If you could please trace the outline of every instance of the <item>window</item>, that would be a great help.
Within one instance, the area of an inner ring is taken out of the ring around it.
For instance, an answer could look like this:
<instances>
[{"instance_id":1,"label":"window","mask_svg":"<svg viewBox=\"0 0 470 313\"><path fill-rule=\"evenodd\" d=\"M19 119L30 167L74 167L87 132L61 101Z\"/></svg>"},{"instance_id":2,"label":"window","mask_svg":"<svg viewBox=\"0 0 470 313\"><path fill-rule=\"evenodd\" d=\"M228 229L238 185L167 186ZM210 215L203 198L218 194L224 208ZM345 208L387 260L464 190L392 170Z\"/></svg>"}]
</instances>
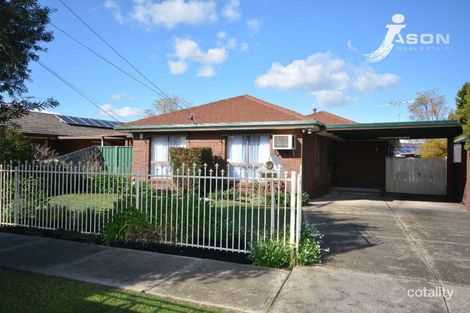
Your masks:
<instances>
[{"instance_id":1,"label":"window","mask_svg":"<svg viewBox=\"0 0 470 313\"><path fill-rule=\"evenodd\" d=\"M169 147L186 147L186 136L166 136L156 136L152 137L151 148L151 173L159 175L168 175L169 165Z\"/></svg>"},{"instance_id":2,"label":"window","mask_svg":"<svg viewBox=\"0 0 470 313\"><path fill-rule=\"evenodd\" d=\"M270 139L269 135L234 135L228 137L227 148L227 158L231 166L231 170L230 174L235 177L248 177L254 175L251 167L248 171L248 166L254 166L257 174L265 162L269 160L270 154Z\"/></svg>"}]
</instances>

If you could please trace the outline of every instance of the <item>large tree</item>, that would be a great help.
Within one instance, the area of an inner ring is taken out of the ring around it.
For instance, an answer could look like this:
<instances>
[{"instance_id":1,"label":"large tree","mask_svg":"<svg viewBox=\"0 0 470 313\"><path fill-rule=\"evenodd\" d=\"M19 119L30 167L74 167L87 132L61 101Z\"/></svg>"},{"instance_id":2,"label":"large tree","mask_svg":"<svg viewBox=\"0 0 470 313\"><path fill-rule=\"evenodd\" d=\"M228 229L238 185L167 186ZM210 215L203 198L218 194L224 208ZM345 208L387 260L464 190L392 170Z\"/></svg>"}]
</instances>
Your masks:
<instances>
[{"instance_id":1,"label":"large tree","mask_svg":"<svg viewBox=\"0 0 470 313\"><path fill-rule=\"evenodd\" d=\"M453 113L446 105L446 100L444 95L439 94L437 90L433 89L433 90L418 92L414 101L407 107L410 114L410 118L413 120L422 121L445 120L449 119ZM421 147L420 152L422 158L445 158L447 154L447 141L444 139L426 139Z\"/></svg>"},{"instance_id":2,"label":"large tree","mask_svg":"<svg viewBox=\"0 0 470 313\"><path fill-rule=\"evenodd\" d=\"M462 126L464 134L467 138L466 145L466 149L469 149L470 145L469 139L470 137L470 125L467 124L470 120L470 82L466 82L462 87L457 93L456 100L456 117L460 122Z\"/></svg>"},{"instance_id":3,"label":"large tree","mask_svg":"<svg viewBox=\"0 0 470 313\"><path fill-rule=\"evenodd\" d=\"M176 96L171 96L173 97L165 98L161 98L155 101L154 104L154 109L148 109L144 112L147 116L151 116L159 114L164 114L179 110L181 108L186 107L183 103L182 99Z\"/></svg>"},{"instance_id":4,"label":"large tree","mask_svg":"<svg viewBox=\"0 0 470 313\"><path fill-rule=\"evenodd\" d=\"M58 102L51 98L44 100L35 100L35 98L27 97L28 90L25 84L30 78L31 71L28 64L32 61L37 61L39 57L38 53L47 50L42 44L53 40L53 34L45 29L49 22L50 8L44 6L40 6L36 0L0 0L0 132L6 123L25 114L30 110L39 109L56 106Z\"/></svg>"},{"instance_id":5,"label":"large tree","mask_svg":"<svg viewBox=\"0 0 470 313\"><path fill-rule=\"evenodd\" d=\"M408 106L408 110L410 114L410 118L413 120L421 121L444 120L448 119L451 113L450 109L446 105L446 100L444 95L439 94L437 90L433 89L433 90L422 91L417 93L417 96L413 102Z\"/></svg>"}]
</instances>

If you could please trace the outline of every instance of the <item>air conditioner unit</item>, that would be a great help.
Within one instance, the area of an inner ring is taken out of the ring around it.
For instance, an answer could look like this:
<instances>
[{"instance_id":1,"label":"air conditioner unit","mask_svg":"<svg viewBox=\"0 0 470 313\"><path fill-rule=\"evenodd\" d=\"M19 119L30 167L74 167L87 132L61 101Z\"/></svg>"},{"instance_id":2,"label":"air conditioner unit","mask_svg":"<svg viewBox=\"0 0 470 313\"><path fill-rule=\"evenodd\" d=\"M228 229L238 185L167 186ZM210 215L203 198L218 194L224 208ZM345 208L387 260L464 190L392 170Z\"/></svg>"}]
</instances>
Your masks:
<instances>
[{"instance_id":1,"label":"air conditioner unit","mask_svg":"<svg viewBox=\"0 0 470 313\"><path fill-rule=\"evenodd\" d=\"M276 150L295 150L296 146L296 139L294 135L273 135L273 149Z\"/></svg>"}]
</instances>

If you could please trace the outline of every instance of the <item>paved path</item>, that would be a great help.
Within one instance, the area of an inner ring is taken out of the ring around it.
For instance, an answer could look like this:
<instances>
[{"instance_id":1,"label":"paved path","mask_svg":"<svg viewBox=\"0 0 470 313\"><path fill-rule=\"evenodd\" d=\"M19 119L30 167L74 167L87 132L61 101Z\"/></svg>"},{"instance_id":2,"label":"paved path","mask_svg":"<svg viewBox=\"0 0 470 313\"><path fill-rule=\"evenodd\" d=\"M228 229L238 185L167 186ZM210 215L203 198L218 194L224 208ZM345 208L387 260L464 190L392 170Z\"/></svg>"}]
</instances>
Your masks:
<instances>
[{"instance_id":1,"label":"paved path","mask_svg":"<svg viewBox=\"0 0 470 313\"><path fill-rule=\"evenodd\" d=\"M123 288L151 294L243 311L260 312L470 312L470 213L465 211L461 205L454 204L408 201L387 201L383 199L355 200L343 200L327 195L305 211L306 220L326 233L327 242L332 251L324 264L312 267L297 267L292 272L232 263L108 247L53 239L0 233L0 266L52 275ZM434 291L436 287L451 292L453 296L420 297L408 295L409 291L418 294L425 289Z\"/></svg>"}]
</instances>

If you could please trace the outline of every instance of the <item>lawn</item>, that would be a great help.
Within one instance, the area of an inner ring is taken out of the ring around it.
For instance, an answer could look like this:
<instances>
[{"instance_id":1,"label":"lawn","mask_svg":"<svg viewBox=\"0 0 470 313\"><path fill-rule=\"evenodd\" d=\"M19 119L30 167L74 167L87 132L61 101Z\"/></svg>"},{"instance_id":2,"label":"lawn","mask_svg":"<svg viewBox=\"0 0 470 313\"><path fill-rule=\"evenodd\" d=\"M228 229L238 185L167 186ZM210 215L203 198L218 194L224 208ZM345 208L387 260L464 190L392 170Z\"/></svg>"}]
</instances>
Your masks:
<instances>
[{"instance_id":1,"label":"lawn","mask_svg":"<svg viewBox=\"0 0 470 313\"><path fill-rule=\"evenodd\" d=\"M104 210L113 208L114 202L120 199L121 195L117 194L95 194L91 193L89 194L66 194L53 197L49 198L49 204L56 206L63 206L68 208L68 209L81 211L89 208L104 209Z\"/></svg>"},{"instance_id":2,"label":"lawn","mask_svg":"<svg viewBox=\"0 0 470 313\"><path fill-rule=\"evenodd\" d=\"M166 300L152 296L91 284L59 278L24 272L13 271L0 268L0 312L4 313L11 312L19 313L24 312L101 312L218 312L223 310L195 306Z\"/></svg>"}]
</instances>

